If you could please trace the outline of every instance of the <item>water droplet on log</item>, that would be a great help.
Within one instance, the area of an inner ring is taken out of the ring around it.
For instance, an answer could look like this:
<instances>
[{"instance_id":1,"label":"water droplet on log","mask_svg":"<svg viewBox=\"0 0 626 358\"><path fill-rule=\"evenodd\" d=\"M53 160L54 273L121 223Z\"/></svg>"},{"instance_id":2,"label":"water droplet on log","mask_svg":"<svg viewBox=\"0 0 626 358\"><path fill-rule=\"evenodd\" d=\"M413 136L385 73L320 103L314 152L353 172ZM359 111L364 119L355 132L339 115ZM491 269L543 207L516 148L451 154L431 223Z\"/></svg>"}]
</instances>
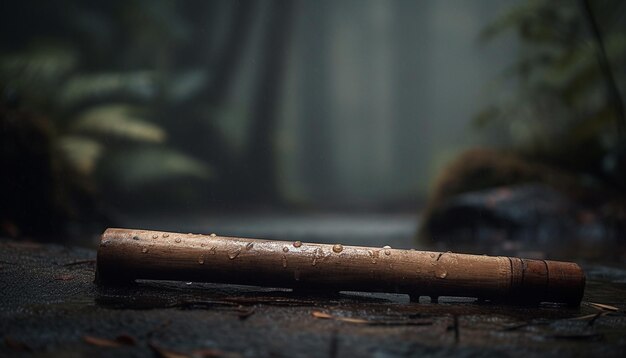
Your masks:
<instances>
[{"instance_id":1,"label":"water droplet on log","mask_svg":"<svg viewBox=\"0 0 626 358\"><path fill-rule=\"evenodd\" d=\"M324 252L322 248L320 247L318 247L314 252L313 258L312 261L312 266L314 266L317 264L318 260L321 260L325 258Z\"/></svg>"},{"instance_id":2,"label":"water droplet on log","mask_svg":"<svg viewBox=\"0 0 626 358\"><path fill-rule=\"evenodd\" d=\"M376 264L377 263L377 259L379 254L378 251L368 250L368 255L370 256L372 264Z\"/></svg>"},{"instance_id":3,"label":"water droplet on log","mask_svg":"<svg viewBox=\"0 0 626 358\"><path fill-rule=\"evenodd\" d=\"M242 250L241 248L237 248L237 249L230 251L228 255L229 259L233 260L234 259L240 254Z\"/></svg>"}]
</instances>

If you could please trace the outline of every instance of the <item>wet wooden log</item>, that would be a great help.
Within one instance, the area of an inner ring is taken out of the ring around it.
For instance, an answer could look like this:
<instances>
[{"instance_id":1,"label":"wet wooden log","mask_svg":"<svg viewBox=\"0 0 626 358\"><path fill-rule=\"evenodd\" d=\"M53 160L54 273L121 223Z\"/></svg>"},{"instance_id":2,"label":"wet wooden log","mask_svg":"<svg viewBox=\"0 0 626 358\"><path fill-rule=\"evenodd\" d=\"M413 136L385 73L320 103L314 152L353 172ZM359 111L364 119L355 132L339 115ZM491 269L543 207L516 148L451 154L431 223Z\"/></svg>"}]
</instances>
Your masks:
<instances>
[{"instance_id":1,"label":"wet wooden log","mask_svg":"<svg viewBox=\"0 0 626 358\"><path fill-rule=\"evenodd\" d=\"M320 244L216 236L113 228L105 230L98 250L96 280L100 284L127 283L138 279L153 280L171 280L239 284L312 290L406 293L414 300L420 296L448 296L475 297L480 299L533 304L549 302L579 305L584 291L585 275L576 263L527 259L397 249Z\"/></svg>"}]
</instances>

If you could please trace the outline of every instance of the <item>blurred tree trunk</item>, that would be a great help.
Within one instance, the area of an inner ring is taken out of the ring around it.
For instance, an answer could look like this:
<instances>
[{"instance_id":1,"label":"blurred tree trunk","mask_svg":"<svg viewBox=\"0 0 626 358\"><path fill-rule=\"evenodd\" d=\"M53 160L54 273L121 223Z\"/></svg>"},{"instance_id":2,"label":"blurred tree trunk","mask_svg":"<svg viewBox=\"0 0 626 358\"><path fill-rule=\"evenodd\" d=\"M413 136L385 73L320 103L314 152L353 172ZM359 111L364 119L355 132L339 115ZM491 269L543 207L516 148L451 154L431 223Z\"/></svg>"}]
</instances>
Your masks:
<instances>
[{"instance_id":1,"label":"blurred tree trunk","mask_svg":"<svg viewBox=\"0 0 626 358\"><path fill-rule=\"evenodd\" d=\"M429 161L432 156L431 149L430 117L425 114L433 112L429 90L431 76L423 74L429 66L431 47L428 40L432 37L428 30L428 17L431 13L431 4L424 2L394 2L395 33L394 82L394 108L396 112L394 126L394 139L393 170L397 174L394 180L399 190L405 192L416 191L420 184L428 181L427 173L425 169L429 167Z\"/></svg>"},{"instance_id":2,"label":"blurred tree trunk","mask_svg":"<svg viewBox=\"0 0 626 358\"><path fill-rule=\"evenodd\" d=\"M322 203L333 197L333 171L332 140L330 110L331 105L329 35L331 4L326 0L302 3L301 11L306 14L308 20L302 33L302 41L298 43L299 49L299 64L301 68L301 77L298 88L299 113L301 125L298 137L301 141L298 145L301 150L298 170L300 179L304 184L308 195L317 203Z\"/></svg>"},{"instance_id":3,"label":"blurred tree trunk","mask_svg":"<svg viewBox=\"0 0 626 358\"><path fill-rule=\"evenodd\" d=\"M254 3L250 0L241 0L233 4L232 17L228 32L230 34L228 39L224 41L224 45L217 55L218 57L211 67L213 78L207 87L205 95L212 105L221 105L230 91L237 68L243 57L242 54L246 46L247 40L250 36L250 30L252 26L254 18Z\"/></svg>"},{"instance_id":4,"label":"blurred tree trunk","mask_svg":"<svg viewBox=\"0 0 626 358\"><path fill-rule=\"evenodd\" d=\"M242 0L235 2L209 2L200 7L194 2L188 5L185 12L194 23L191 27L196 30L192 37L191 44L185 48L180 57L189 62L185 67L191 67L194 62L201 62L200 66L204 66L207 74L207 80L202 90L169 108L164 121L172 127L167 130L184 151L213 166L217 173L217 181L211 186L207 186L205 195L220 198L228 198L233 192L237 192L237 186L231 181L233 174L237 172L238 159L229 149L228 144L213 125L212 117L216 110L223 107L235 82L235 78L243 58L243 53L249 45L252 27L256 18L256 3L250 0ZM216 17L225 12L230 15L222 38L213 37L213 41L218 41L218 46L211 42L212 31L220 31L212 22L217 22ZM170 119L180 117L180 113L186 113L183 124Z\"/></svg>"},{"instance_id":5,"label":"blurred tree trunk","mask_svg":"<svg viewBox=\"0 0 626 358\"><path fill-rule=\"evenodd\" d=\"M246 158L243 162L247 165L242 169L239 176L244 182L239 191L247 201L264 201L279 200L279 192L277 187L276 162L276 128L280 96L284 77L288 46L292 23L292 14L293 2L289 0L273 0L269 6L269 14L266 20L264 37L262 41L262 55L252 106L252 120Z\"/></svg>"}]
</instances>

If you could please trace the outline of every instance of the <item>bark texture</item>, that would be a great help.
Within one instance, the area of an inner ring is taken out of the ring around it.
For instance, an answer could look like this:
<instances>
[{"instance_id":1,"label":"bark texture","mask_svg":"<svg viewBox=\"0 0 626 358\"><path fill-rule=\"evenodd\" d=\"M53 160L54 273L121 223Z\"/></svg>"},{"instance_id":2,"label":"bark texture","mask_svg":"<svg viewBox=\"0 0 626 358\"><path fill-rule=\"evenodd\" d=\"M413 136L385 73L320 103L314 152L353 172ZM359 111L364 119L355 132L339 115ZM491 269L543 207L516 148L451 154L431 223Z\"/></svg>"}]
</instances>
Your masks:
<instances>
[{"instance_id":1,"label":"bark texture","mask_svg":"<svg viewBox=\"0 0 626 358\"><path fill-rule=\"evenodd\" d=\"M387 246L382 248L320 244L229 237L124 229L108 229L102 236L97 262L97 280L101 283L127 282L139 279L209 282L320 290L407 293L416 299L420 296L457 296L535 304L542 302L566 303L572 305L580 304L585 285L585 275L576 263L503 257L393 249Z\"/></svg>"}]
</instances>

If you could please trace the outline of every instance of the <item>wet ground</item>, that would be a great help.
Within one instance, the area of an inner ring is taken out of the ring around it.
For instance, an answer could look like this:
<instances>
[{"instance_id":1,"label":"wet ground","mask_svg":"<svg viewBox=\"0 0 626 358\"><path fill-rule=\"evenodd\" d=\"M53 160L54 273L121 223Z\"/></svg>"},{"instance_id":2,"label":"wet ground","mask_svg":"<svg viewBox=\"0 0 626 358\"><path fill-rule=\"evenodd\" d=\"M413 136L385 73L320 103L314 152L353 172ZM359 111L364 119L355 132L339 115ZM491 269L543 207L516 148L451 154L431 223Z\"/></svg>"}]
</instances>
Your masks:
<instances>
[{"instance_id":1,"label":"wet ground","mask_svg":"<svg viewBox=\"0 0 626 358\"><path fill-rule=\"evenodd\" d=\"M142 282L127 288L97 287L93 284L95 261L95 249L0 240L0 333L4 341L0 348L0 355L73 356L95 355L100 356L237 356L332 357L336 356L397 357L429 355L440 356L525 356L529 354L622 356L626 349L626 265L583 264L589 278L583 305L576 309L555 306L525 307L477 303L473 299L441 298L439 303L432 303L425 297L418 303L410 303L406 295L350 293L329 296L279 289L179 282ZM376 246L389 245L398 248L413 248L417 221L414 215L276 215L213 215L179 217L125 217L118 220L121 226L185 232L219 233L223 235ZM97 237L80 242L81 246L96 247ZM538 253L550 257L549 251Z\"/></svg>"},{"instance_id":2,"label":"wet ground","mask_svg":"<svg viewBox=\"0 0 626 358\"><path fill-rule=\"evenodd\" d=\"M442 298L439 303L431 303L424 297L420 303L411 303L405 295L345 293L333 296L310 295L277 289L177 282L142 282L127 288L96 287L93 283L96 251L89 249L0 240L0 356L58 356L151 357L213 356L272 357L358 357L457 356L524 356L533 355L622 357L626 351L626 265L582 264L589 278L583 304L575 309L556 306L524 307L478 303L470 299Z\"/></svg>"}]
</instances>

